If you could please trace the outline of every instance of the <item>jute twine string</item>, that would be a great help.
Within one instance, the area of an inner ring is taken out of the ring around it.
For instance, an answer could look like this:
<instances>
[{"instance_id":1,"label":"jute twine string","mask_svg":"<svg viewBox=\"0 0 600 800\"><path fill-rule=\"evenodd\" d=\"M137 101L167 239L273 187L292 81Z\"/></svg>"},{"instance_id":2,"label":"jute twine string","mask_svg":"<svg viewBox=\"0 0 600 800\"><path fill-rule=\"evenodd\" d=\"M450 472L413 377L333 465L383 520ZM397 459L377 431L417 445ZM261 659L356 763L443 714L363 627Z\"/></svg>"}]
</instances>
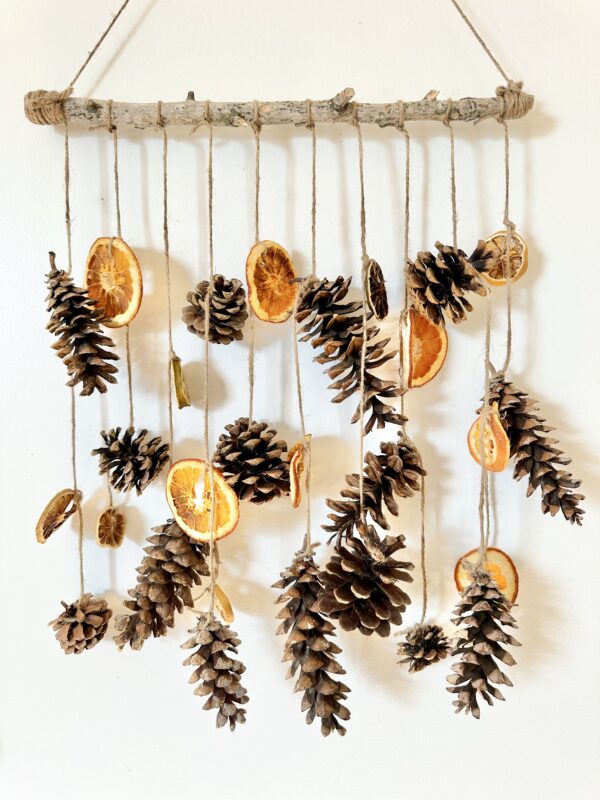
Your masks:
<instances>
[{"instance_id":1,"label":"jute twine string","mask_svg":"<svg viewBox=\"0 0 600 800\"><path fill-rule=\"evenodd\" d=\"M254 117L252 125L255 141L255 204L254 211L255 243L259 243L260 217L260 178L261 134L260 109L258 100L254 100ZM254 312L249 304L249 342L248 365L249 393L249 410L248 417L250 426L253 420L254 404L255 369L255 329Z\"/></svg>"},{"instance_id":2,"label":"jute twine string","mask_svg":"<svg viewBox=\"0 0 600 800\"><path fill-rule=\"evenodd\" d=\"M489 47L472 23L457 1L458 0L450 0L457 11L469 28L481 46L495 66L503 78L509 83L510 79L505 71L491 51Z\"/></svg>"},{"instance_id":3,"label":"jute twine string","mask_svg":"<svg viewBox=\"0 0 600 800\"><path fill-rule=\"evenodd\" d=\"M454 128L450 122L453 104L453 99L448 99L447 104L447 108L443 123L448 129L449 133L450 149L450 183L451 197L452 219L452 226L453 246L456 250L458 246L458 240L457 229L458 223L456 193L456 177L455 154L455 143Z\"/></svg>"},{"instance_id":4,"label":"jute twine string","mask_svg":"<svg viewBox=\"0 0 600 800\"><path fill-rule=\"evenodd\" d=\"M485 433L488 428L490 412L489 398L490 394L490 358L491 336L491 320L492 312L490 291L486 296L486 314L484 360L484 385L483 406L480 418L479 440L478 444L481 467L479 504L480 544L478 560L479 567L485 562L490 532L489 493L489 478L485 463Z\"/></svg>"},{"instance_id":5,"label":"jute twine string","mask_svg":"<svg viewBox=\"0 0 600 800\"><path fill-rule=\"evenodd\" d=\"M504 209L503 223L506 230L506 251L503 261L503 273L506 284L506 346L505 359L500 373L505 375L508 370L512 354L512 274L510 253L512 248L515 225L510 219L509 207L510 201L510 144L508 126L504 118L499 117L498 122L503 126L504 138L504 168L505 176Z\"/></svg>"}]
</instances>

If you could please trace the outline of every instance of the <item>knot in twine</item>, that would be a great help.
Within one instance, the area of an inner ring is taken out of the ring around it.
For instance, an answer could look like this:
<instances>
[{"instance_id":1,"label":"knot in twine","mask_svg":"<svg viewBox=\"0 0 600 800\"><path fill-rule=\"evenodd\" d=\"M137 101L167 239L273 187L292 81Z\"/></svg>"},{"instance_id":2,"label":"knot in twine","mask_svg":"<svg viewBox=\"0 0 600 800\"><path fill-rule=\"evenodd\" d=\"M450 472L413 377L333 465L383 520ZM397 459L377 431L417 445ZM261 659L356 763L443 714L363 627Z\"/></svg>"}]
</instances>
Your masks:
<instances>
[{"instance_id":1,"label":"knot in twine","mask_svg":"<svg viewBox=\"0 0 600 800\"><path fill-rule=\"evenodd\" d=\"M534 96L522 91L523 82L509 80L506 86L499 86L496 90L496 95L502 102L502 110L498 115L498 120L517 119L523 117L530 111L534 103Z\"/></svg>"},{"instance_id":2,"label":"knot in twine","mask_svg":"<svg viewBox=\"0 0 600 800\"><path fill-rule=\"evenodd\" d=\"M25 115L30 122L41 125L50 125L59 124L65 122L65 116L63 102L73 93L73 87L71 86L60 92L44 90L37 90L29 92L25 95L24 102Z\"/></svg>"}]
</instances>

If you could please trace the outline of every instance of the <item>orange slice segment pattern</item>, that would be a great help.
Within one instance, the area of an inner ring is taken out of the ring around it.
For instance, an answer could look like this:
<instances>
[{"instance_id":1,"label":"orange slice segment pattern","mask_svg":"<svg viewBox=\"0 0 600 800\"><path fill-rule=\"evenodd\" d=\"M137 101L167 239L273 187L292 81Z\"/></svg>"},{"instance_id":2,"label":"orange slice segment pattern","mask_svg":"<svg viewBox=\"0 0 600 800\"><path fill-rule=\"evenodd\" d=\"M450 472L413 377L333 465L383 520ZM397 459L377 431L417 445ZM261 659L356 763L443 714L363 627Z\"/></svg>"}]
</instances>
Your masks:
<instances>
[{"instance_id":1,"label":"orange slice segment pattern","mask_svg":"<svg viewBox=\"0 0 600 800\"><path fill-rule=\"evenodd\" d=\"M85 268L85 286L91 299L104 315L102 323L108 327L117 328L129 324L136 316L140 306L143 292L141 270L135 254L123 240L118 238L102 237L95 241L90 250Z\"/></svg>"},{"instance_id":2,"label":"orange slice segment pattern","mask_svg":"<svg viewBox=\"0 0 600 800\"><path fill-rule=\"evenodd\" d=\"M446 358L448 347L448 337L445 327L437 324L415 309L410 308L403 324L403 343L404 383L409 388L416 388L424 385L433 379L438 373L442 367Z\"/></svg>"},{"instance_id":3,"label":"orange slice segment pattern","mask_svg":"<svg viewBox=\"0 0 600 800\"><path fill-rule=\"evenodd\" d=\"M283 322L289 318L293 310L299 285L295 282L296 273L289 255L281 245L269 240L255 243L247 257L246 274L249 291L249 302L254 313L261 320L276 323Z\"/></svg>"},{"instance_id":4,"label":"orange slice segment pattern","mask_svg":"<svg viewBox=\"0 0 600 800\"><path fill-rule=\"evenodd\" d=\"M505 470L510 458L510 442L497 411L497 404L494 404L488 415L483 437L484 466L487 471L498 472ZM481 428L481 416L478 417L471 426L468 435L468 446L471 455L477 463L481 465L481 453L482 445L480 432Z\"/></svg>"},{"instance_id":5,"label":"orange slice segment pattern","mask_svg":"<svg viewBox=\"0 0 600 800\"><path fill-rule=\"evenodd\" d=\"M72 489L64 489L55 494L54 496L45 507L36 525L36 538L39 543L45 543L56 530L61 527L63 523L73 515L77 509L82 497L81 493Z\"/></svg>"},{"instance_id":6,"label":"orange slice segment pattern","mask_svg":"<svg viewBox=\"0 0 600 800\"><path fill-rule=\"evenodd\" d=\"M518 233L513 231L510 235L510 255L508 252L509 234L506 230L497 232L485 240L490 261L488 268L482 275L490 284L498 286L506 284L505 269L508 269L508 274L512 282L516 282L528 269L528 249L524 238Z\"/></svg>"},{"instance_id":7,"label":"orange slice segment pattern","mask_svg":"<svg viewBox=\"0 0 600 800\"><path fill-rule=\"evenodd\" d=\"M119 509L111 506L105 509L98 519L96 531L96 540L99 546L103 547L116 548L120 547L123 541L125 533L125 516Z\"/></svg>"},{"instance_id":8,"label":"orange slice segment pattern","mask_svg":"<svg viewBox=\"0 0 600 800\"><path fill-rule=\"evenodd\" d=\"M497 584L498 588L511 602L515 602L519 587L519 577L514 562L504 551L494 547L488 547L486 555L486 560L483 565L484 569L488 571ZM469 571L465 566L464 562L475 566L479 558L479 548L475 548L464 555L457 561L454 572L454 577L457 588L461 593L471 582L471 576Z\"/></svg>"}]
</instances>

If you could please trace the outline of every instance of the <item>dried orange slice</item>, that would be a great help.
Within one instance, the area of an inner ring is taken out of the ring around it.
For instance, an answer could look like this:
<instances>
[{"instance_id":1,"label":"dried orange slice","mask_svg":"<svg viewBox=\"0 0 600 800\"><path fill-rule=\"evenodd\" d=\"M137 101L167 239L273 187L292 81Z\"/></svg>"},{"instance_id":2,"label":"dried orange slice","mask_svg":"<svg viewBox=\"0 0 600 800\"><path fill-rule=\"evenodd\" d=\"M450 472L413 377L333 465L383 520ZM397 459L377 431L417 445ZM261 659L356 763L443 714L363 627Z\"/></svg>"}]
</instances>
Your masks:
<instances>
[{"instance_id":1,"label":"dried orange slice","mask_svg":"<svg viewBox=\"0 0 600 800\"><path fill-rule=\"evenodd\" d=\"M123 542L125 531L125 516L119 509L111 506L105 509L98 519L96 531L96 539L98 544L102 547L118 548Z\"/></svg>"},{"instance_id":2,"label":"dried orange slice","mask_svg":"<svg viewBox=\"0 0 600 800\"><path fill-rule=\"evenodd\" d=\"M276 323L285 322L292 313L299 285L295 281L296 273L288 252L280 245L272 241L266 240L256 243L250 250L246 264L246 274L249 291L249 302L256 316L261 320Z\"/></svg>"},{"instance_id":3,"label":"dried orange slice","mask_svg":"<svg viewBox=\"0 0 600 800\"><path fill-rule=\"evenodd\" d=\"M483 445L485 469L494 472L500 472L507 466L510 456L510 442L502 424L497 409L497 404L493 404L489 412L483 438ZM481 415L479 415L470 428L468 435L468 445L470 453L476 462L481 465L481 441L480 437L481 423Z\"/></svg>"},{"instance_id":4,"label":"dried orange slice","mask_svg":"<svg viewBox=\"0 0 600 800\"><path fill-rule=\"evenodd\" d=\"M70 517L74 514L77 509L82 497L81 492L71 489L64 489L55 494L54 496L45 507L40 517L36 526L36 538L39 543L45 543L52 534Z\"/></svg>"},{"instance_id":5,"label":"dried orange slice","mask_svg":"<svg viewBox=\"0 0 600 800\"><path fill-rule=\"evenodd\" d=\"M497 286L506 284L505 272L505 264L508 269L508 274L512 282L517 281L528 269L528 249L524 238L516 232L510 233L510 252L508 254L509 232L505 230L495 233L485 240L487 261L487 269L481 274L491 284Z\"/></svg>"},{"instance_id":6,"label":"dried orange slice","mask_svg":"<svg viewBox=\"0 0 600 800\"><path fill-rule=\"evenodd\" d=\"M375 315L377 319L382 320L389 314L389 307L386 287L382 270L378 263L372 259L368 259L364 272L364 291L368 306Z\"/></svg>"},{"instance_id":7,"label":"dried orange slice","mask_svg":"<svg viewBox=\"0 0 600 800\"><path fill-rule=\"evenodd\" d=\"M166 493L168 503L179 526L192 538L199 541L210 541L211 497L210 472L206 462L198 459L179 460L171 467L167 479ZM235 493L227 483L219 470L213 468L213 478L215 501L213 539L218 540L225 537L233 531L239 521L239 502Z\"/></svg>"},{"instance_id":8,"label":"dried orange slice","mask_svg":"<svg viewBox=\"0 0 600 800\"><path fill-rule=\"evenodd\" d=\"M424 385L433 379L440 370L446 358L448 347L448 337L445 327L437 324L413 308L410 308L404 318L402 335L404 376L404 385L408 388L416 388Z\"/></svg>"},{"instance_id":9,"label":"dried orange slice","mask_svg":"<svg viewBox=\"0 0 600 800\"><path fill-rule=\"evenodd\" d=\"M290 469L289 473L290 479L290 495L293 508L297 508L301 502L301 476L305 466L305 455L307 446L312 436L308 433L304 438L297 442L289 451L289 461Z\"/></svg>"},{"instance_id":10,"label":"dried orange slice","mask_svg":"<svg viewBox=\"0 0 600 800\"><path fill-rule=\"evenodd\" d=\"M226 594L217 583L215 586L215 606L217 611L225 623L229 625L234 621L234 614L231 602Z\"/></svg>"},{"instance_id":11,"label":"dried orange slice","mask_svg":"<svg viewBox=\"0 0 600 800\"><path fill-rule=\"evenodd\" d=\"M519 577L515 566L512 560L504 551L494 547L489 547L486 554L487 558L483 565L495 581L500 591L513 603L516 599L519 587ZM465 561L473 565L477 563L479 556L479 548L475 548L464 555L457 561L454 572L454 577L457 588L461 592L470 584L472 579L470 574L463 564Z\"/></svg>"},{"instance_id":12,"label":"dried orange slice","mask_svg":"<svg viewBox=\"0 0 600 800\"><path fill-rule=\"evenodd\" d=\"M126 243L121 238L101 237L96 240L90 250L86 264L84 282L89 295L95 304L104 314L102 324L112 328L118 328L127 325L135 318L140 306L143 292L141 270L136 256Z\"/></svg>"}]
</instances>

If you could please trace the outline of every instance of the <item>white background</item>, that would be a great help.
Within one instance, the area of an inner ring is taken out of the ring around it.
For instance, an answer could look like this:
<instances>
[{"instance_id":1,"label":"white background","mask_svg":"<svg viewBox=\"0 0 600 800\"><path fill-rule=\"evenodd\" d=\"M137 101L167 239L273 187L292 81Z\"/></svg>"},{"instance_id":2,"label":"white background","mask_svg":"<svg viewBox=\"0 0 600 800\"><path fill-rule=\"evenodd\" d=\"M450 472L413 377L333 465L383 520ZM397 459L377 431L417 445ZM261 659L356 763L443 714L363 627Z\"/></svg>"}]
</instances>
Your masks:
<instances>
[{"instance_id":1,"label":"white background","mask_svg":"<svg viewBox=\"0 0 600 800\"><path fill-rule=\"evenodd\" d=\"M148 641L141 653L116 651L110 634L96 649L78 658L64 656L46 624L78 591L75 525L66 526L43 548L35 542L34 523L52 493L71 483L65 368L51 351L44 301L48 249L65 263L61 130L31 126L22 115L22 97L29 88L63 88L118 5L117 0L55 2L3 0L1 25L2 141L1 257L2 270L2 485L0 775L5 800L197 797L461 797L480 792L491 798L593 798L600 788L598 658L598 325L599 107L595 99L600 60L596 39L600 12L592 1L469 2L467 7L507 70L538 96L529 118L512 124L512 217L529 241L530 271L514 288L515 340L512 374L517 384L537 397L584 484L588 513L582 530L541 515L539 496L529 498L507 470L495 482L495 541L512 555L520 572L518 665L505 703L483 708L481 721L454 715L445 686L448 662L413 677L396 664L395 641L340 635L352 711L347 737L322 740L317 726L306 726L280 659L284 641L275 637L274 582L301 542L304 516L284 499L262 508L244 507L238 530L222 545L222 583L234 602L249 693L248 723L234 734L214 729L214 717L193 694L179 646L194 618L188 611L167 638ZM434 87L444 96L491 96L500 78L447 0L350 2L323 0L208 3L134 1L77 85L77 94L120 100L183 99L191 88L199 99L327 98L349 84L361 100L417 99ZM451 575L456 558L477 543L478 470L464 444L482 386L483 302L466 322L450 331L450 352L442 375L407 399L410 428L429 470L427 519L432 618L447 625L456 594ZM141 258L145 284L144 304L132 329L137 423L166 436L166 320L161 231L160 136L126 131L121 138L123 235ZM206 131L171 133L170 213L176 348L186 366L195 406L175 414L176 457L201 455L202 345L179 321L185 294L207 272ZM142 496L125 500L128 530L123 548L111 554L95 546L95 519L108 500L90 453L101 427L126 424L126 389L123 381L103 399L80 399L78 453L85 500L87 587L119 610L150 528L167 519L163 477ZM324 276L360 273L356 133L346 126L319 128L318 272ZM310 259L310 139L306 130L266 130L263 135L262 236L284 242L304 275ZM217 130L215 145L215 239L217 271L241 278L253 233L253 141L249 130ZM403 144L397 131L365 129L368 250L383 265L396 314L401 288ZM492 120L477 126L456 125L460 245L467 251L502 224L502 128ZM354 404L335 406L309 346L301 348L308 425L314 436L314 527L326 520L325 497L339 493L345 473L357 468L358 428L349 424ZM77 127L72 136L72 201L75 277L80 282L87 249L98 235L115 235L109 135ZM448 134L441 124L410 125L414 145L411 253L451 239ZM300 432L293 390L290 327L257 325L256 412L293 444ZM210 403L212 438L247 409L246 342L212 350ZM394 529L407 534L409 556L417 562L417 499L405 502ZM493 360L503 359L504 292L494 293ZM408 623L420 613L420 582L416 577ZM368 445L376 449L383 437L374 432Z\"/></svg>"}]
</instances>

